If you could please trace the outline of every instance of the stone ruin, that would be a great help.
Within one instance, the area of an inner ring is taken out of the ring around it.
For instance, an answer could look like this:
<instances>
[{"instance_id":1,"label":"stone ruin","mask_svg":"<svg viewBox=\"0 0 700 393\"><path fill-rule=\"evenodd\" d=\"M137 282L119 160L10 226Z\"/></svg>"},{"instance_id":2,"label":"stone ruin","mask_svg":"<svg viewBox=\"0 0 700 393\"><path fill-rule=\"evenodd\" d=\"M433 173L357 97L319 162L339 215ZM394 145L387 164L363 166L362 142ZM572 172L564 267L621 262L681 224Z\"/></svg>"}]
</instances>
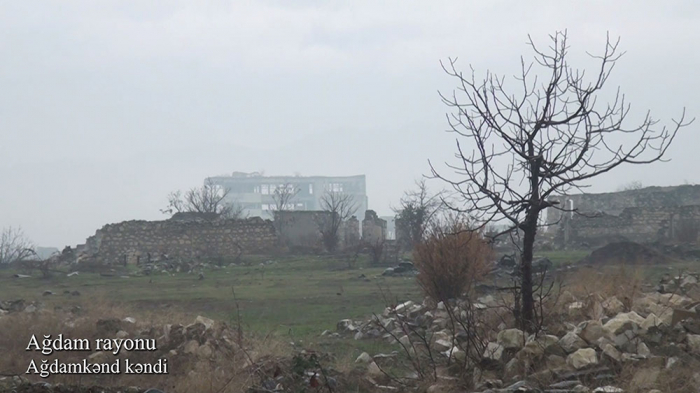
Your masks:
<instances>
[{"instance_id":1,"label":"stone ruin","mask_svg":"<svg viewBox=\"0 0 700 393\"><path fill-rule=\"evenodd\" d=\"M277 235L280 241L280 245L294 251L311 252L321 252L324 248L321 229L325 223L329 222L333 213L326 211L276 211L274 215L274 219L273 223L277 231ZM355 245L359 242L359 222L354 216L341 223L338 229L338 234L339 248L341 249Z\"/></svg>"},{"instance_id":2,"label":"stone ruin","mask_svg":"<svg viewBox=\"0 0 700 393\"><path fill-rule=\"evenodd\" d=\"M59 263L72 263L106 265L146 265L168 261L189 261L212 259L236 261L243 255L269 255L284 252L319 252L323 250L321 223L328 219L329 212L321 211L276 211L275 222L257 217L234 220L221 218L214 214L198 213L177 213L167 220L157 221L136 220L106 225L100 229L83 244L75 247L66 247L56 258ZM339 242L341 248L360 244L359 221L353 216L342 224L339 230Z\"/></svg>"},{"instance_id":3,"label":"stone ruin","mask_svg":"<svg viewBox=\"0 0 700 393\"><path fill-rule=\"evenodd\" d=\"M365 213L365 217L362 222L362 241L368 244L382 243L386 240L387 228L387 222L379 217L375 211L371 210L367 210Z\"/></svg>"},{"instance_id":4,"label":"stone ruin","mask_svg":"<svg viewBox=\"0 0 700 393\"><path fill-rule=\"evenodd\" d=\"M549 227L548 232L554 236L556 244L560 246L577 246L581 245L600 246L612 241L631 241L640 243L663 242L698 243L700 239L700 185L682 185L671 187L650 187L611 193L568 195L549 199L558 202L559 206L568 209L577 209L580 214L564 212L551 208L547 209L546 221Z\"/></svg>"},{"instance_id":5,"label":"stone ruin","mask_svg":"<svg viewBox=\"0 0 700 393\"><path fill-rule=\"evenodd\" d=\"M388 239L387 221L379 217L375 211L368 209L365 213L365 217L362 223L362 243L369 249L373 250L372 253L376 253L377 262L385 263L394 262L398 262L400 251L398 242L394 239Z\"/></svg>"},{"instance_id":6,"label":"stone ruin","mask_svg":"<svg viewBox=\"0 0 700 393\"><path fill-rule=\"evenodd\" d=\"M173 219L160 221L130 221L105 225L86 241L84 253L91 258L105 264L111 264L148 263L156 259L175 258L197 259L204 256L226 258L235 258L243 253L266 253L271 251L277 246L277 236L272 222L256 218L238 220L216 219L198 219L193 216L186 217L178 216Z\"/></svg>"}]
</instances>

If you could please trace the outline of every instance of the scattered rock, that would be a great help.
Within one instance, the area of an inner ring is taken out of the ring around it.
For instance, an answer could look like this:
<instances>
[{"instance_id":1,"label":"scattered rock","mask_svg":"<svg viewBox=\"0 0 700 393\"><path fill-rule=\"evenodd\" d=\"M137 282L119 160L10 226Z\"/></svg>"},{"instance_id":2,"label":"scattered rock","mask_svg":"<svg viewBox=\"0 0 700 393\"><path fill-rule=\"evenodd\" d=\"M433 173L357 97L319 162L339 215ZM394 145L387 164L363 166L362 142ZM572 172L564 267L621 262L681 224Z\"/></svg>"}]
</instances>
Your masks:
<instances>
[{"instance_id":1,"label":"scattered rock","mask_svg":"<svg viewBox=\"0 0 700 393\"><path fill-rule=\"evenodd\" d=\"M603 327L609 334L614 335L618 335L628 330L632 330L637 331L641 326L644 322L644 318L643 318L638 314L634 311L627 313L621 313L617 315L604 324Z\"/></svg>"},{"instance_id":2,"label":"scattered rock","mask_svg":"<svg viewBox=\"0 0 700 393\"><path fill-rule=\"evenodd\" d=\"M700 335L692 334L688 334L687 337L688 347L690 352L697 355L700 355Z\"/></svg>"},{"instance_id":3,"label":"scattered rock","mask_svg":"<svg viewBox=\"0 0 700 393\"><path fill-rule=\"evenodd\" d=\"M572 353L581 348L587 347L586 341L582 339L579 335L574 332L569 332L559 340L559 344L564 350L568 354Z\"/></svg>"},{"instance_id":4,"label":"scattered rock","mask_svg":"<svg viewBox=\"0 0 700 393\"><path fill-rule=\"evenodd\" d=\"M604 344L602 348L603 354L612 359L618 362L622 361L622 353L616 349L614 345L607 343L608 344Z\"/></svg>"},{"instance_id":5,"label":"scattered rock","mask_svg":"<svg viewBox=\"0 0 700 393\"><path fill-rule=\"evenodd\" d=\"M372 358L368 353L364 352L362 354L358 356L358 357L355 361L355 363L360 363L367 364L374 361L373 360Z\"/></svg>"},{"instance_id":6,"label":"scattered rock","mask_svg":"<svg viewBox=\"0 0 700 393\"><path fill-rule=\"evenodd\" d=\"M523 347L527 336L524 332L518 329L506 329L499 332L497 336L497 343L505 349L519 349Z\"/></svg>"},{"instance_id":7,"label":"scattered rock","mask_svg":"<svg viewBox=\"0 0 700 393\"><path fill-rule=\"evenodd\" d=\"M358 330L357 329L354 325L352 320L348 319L344 319L344 320L339 321L336 326L338 332L353 332L353 333Z\"/></svg>"},{"instance_id":8,"label":"scattered rock","mask_svg":"<svg viewBox=\"0 0 700 393\"><path fill-rule=\"evenodd\" d=\"M205 327L205 329L211 329L214 325L214 320L201 316L197 316L195 320L195 323L200 323L204 325Z\"/></svg>"},{"instance_id":9,"label":"scattered rock","mask_svg":"<svg viewBox=\"0 0 700 393\"><path fill-rule=\"evenodd\" d=\"M595 342L605 334L602 323L599 321L586 321L579 324L578 328L579 332L578 335L583 339L590 345L594 344Z\"/></svg>"},{"instance_id":10,"label":"scattered rock","mask_svg":"<svg viewBox=\"0 0 700 393\"><path fill-rule=\"evenodd\" d=\"M377 362L372 361L372 362L368 364L367 371L367 372L370 377L377 378L381 378L385 377L385 374L381 371L380 367L375 363Z\"/></svg>"},{"instance_id":11,"label":"scattered rock","mask_svg":"<svg viewBox=\"0 0 700 393\"><path fill-rule=\"evenodd\" d=\"M578 350L567 357L567 364L577 370L578 370L594 365L598 364L597 354L595 350L591 348L584 348Z\"/></svg>"},{"instance_id":12,"label":"scattered rock","mask_svg":"<svg viewBox=\"0 0 700 393\"><path fill-rule=\"evenodd\" d=\"M602 303L602 306L605 311L606 315L613 316L618 314L624 311L625 306L617 297L613 296L613 297L609 298Z\"/></svg>"},{"instance_id":13,"label":"scattered rock","mask_svg":"<svg viewBox=\"0 0 700 393\"><path fill-rule=\"evenodd\" d=\"M503 355L504 347L497 343L491 342L488 343L483 355L484 359L489 359L497 361L500 361Z\"/></svg>"}]
</instances>

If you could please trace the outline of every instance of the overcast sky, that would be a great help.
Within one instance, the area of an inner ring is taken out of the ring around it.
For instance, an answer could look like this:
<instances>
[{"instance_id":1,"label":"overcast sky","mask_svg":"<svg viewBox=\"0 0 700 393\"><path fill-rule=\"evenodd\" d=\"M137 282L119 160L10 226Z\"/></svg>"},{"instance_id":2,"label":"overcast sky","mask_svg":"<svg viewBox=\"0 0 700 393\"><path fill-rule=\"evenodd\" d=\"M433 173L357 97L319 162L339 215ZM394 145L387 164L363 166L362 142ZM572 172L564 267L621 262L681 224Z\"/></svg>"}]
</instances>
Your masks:
<instances>
[{"instance_id":1,"label":"overcast sky","mask_svg":"<svg viewBox=\"0 0 700 393\"><path fill-rule=\"evenodd\" d=\"M338 175L366 174L369 205L381 215L388 214L406 188L429 170L427 159L439 163L451 159L455 150L454 135L446 133L445 110L436 91L450 91L455 84L440 68L439 60L459 56L459 66L466 70L471 63L478 73L490 69L510 76L518 71L520 54L528 56L527 34L545 45L548 33L568 28L572 60L603 49L607 31L621 38L621 48L626 51L608 84L611 90L622 87L636 117L651 109L654 116L667 122L685 106L691 116L700 116L700 6L692 2L599 1L573 2L358 1L346 2L298 1L6 1L0 4L0 226L22 226L29 237L41 246L78 245L104 224L134 219L164 219L160 212L170 191L200 185L205 177L239 171L262 171L267 174ZM700 183L698 122L680 134L668 153L672 161L651 166L623 168L595 182L591 191L613 191L622 183L637 179L645 185Z\"/></svg>"}]
</instances>

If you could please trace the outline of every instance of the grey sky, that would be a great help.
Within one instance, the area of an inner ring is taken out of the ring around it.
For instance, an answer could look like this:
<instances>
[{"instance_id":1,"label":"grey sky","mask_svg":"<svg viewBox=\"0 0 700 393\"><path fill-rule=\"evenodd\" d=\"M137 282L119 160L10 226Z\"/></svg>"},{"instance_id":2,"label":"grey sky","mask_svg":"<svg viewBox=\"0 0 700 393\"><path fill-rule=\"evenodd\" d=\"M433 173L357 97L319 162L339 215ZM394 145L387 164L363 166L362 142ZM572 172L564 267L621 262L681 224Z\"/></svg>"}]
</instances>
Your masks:
<instances>
[{"instance_id":1,"label":"grey sky","mask_svg":"<svg viewBox=\"0 0 700 393\"><path fill-rule=\"evenodd\" d=\"M700 53L700 7L693 2L568 2L360 1L346 2L280 1L190 2L106 1L75 0L71 1L0 1L0 201L0 226L21 225L35 243L60 247L81 242L104 224L133 219L161 219L168 191L200 185L205 177L232 172L264 170L268 174L341 175L366 174L370 207L385 215L415 178L428 172L427 158L439 163L451 159L455 149L453 135L446 133L445 109L436 90L450 91L454 84L440 69L439 60L458 55L463 70L473 63L478 73L488 68L507 75L517 72L521 53L530 56L525 42L529 32L537 42L546 43L548 33L568 28L573 59L585 59L584 51L602 51L607 30L622 39L621 48L626 52L608 84L611 90L621 85L636 117L651 109L654 116L667 121L685 106L691 116L700 116ZM623 168L595 182L593 191L614 190L619 184L638 179L648 186L700 182L698 150L700 139L697 123L680 134L668 153L672 161L651 166Z\"/></svg>"}]
</instances>

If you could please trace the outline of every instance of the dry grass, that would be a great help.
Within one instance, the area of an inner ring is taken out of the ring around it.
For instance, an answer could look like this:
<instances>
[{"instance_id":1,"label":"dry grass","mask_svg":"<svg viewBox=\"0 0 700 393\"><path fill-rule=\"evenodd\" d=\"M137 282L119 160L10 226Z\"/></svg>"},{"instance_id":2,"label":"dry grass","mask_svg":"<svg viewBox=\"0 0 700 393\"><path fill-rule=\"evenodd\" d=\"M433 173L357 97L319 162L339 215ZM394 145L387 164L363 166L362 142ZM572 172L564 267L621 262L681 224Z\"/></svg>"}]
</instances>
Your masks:
<instances>
[{"instance_id":1,"label":"dry grass","mask_svg":"<svg viewBox=\"0 0 700 393\"><path fill-rule=\"evenodd\" d=\"M577 271L568 279L564 289L567 290L578 299L587 299L595 294L600 296L604 299L615 297L622 302L627 310L631 309L633 299L639 296L642 291L642 285L644 278L642 272L637 268L621 265L618 267L613 267L598 269L588 267L582 268Z\"/></svg>"},{"instance_id":2,"label":"dry grass","mask_svg":"<svg viewBox=\"0 0 700 393\"><path fill-rule=\"evenodd\" d=\"M695 360L689 359L685 361L680 360L670 368L668 369L661 365L633 364L628 365L621 370L619 377L619 386L625 389L625 392L634 393L646 393L653 389L657 389L663 392L684 393L696 393L700 384L700 363Z\"/></svg>"}]
</instances>

